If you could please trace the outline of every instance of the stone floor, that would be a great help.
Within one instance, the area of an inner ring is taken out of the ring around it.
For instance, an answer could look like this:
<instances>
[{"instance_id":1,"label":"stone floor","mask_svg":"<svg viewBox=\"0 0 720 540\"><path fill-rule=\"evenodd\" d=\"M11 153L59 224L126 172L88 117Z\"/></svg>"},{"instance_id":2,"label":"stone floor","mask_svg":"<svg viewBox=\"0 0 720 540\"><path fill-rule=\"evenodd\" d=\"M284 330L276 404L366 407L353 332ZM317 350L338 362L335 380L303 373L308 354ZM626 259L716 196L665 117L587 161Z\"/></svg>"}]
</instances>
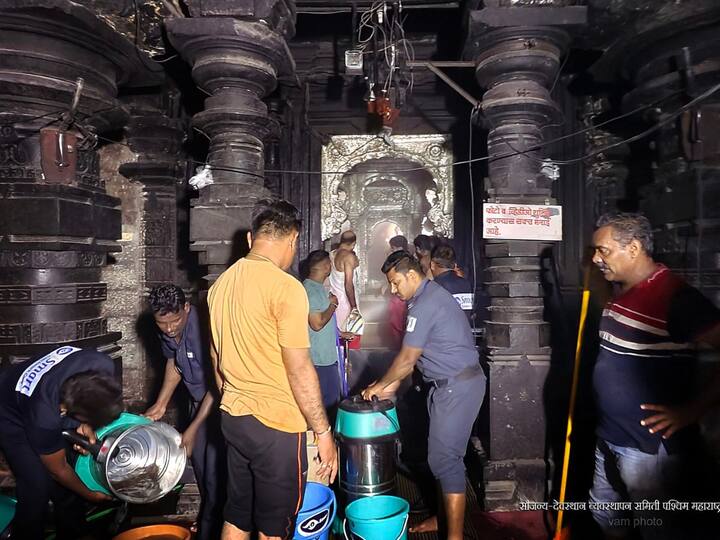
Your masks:
<instances>
[{"instance_id":1,"label":"stone floor","mask_svg":"<svg viewBox=\"0 0 720 540\"><path fill-rule=\"evenodd\" d=\"M466 484L466 491L468 512L466 512L466 516L464 530L465 538L471 540L486 540L476 528L473 523L471 517L474 512L479 510L477 498L469 482ZM397 495L412 503L420 498L420 492L415 482L410 478L401 473L397 477ZM418 524L431 515L429 513L411 513L409 522L411 527ZM423 533L425 534L413 534L412 538L418 540L435 540L439 538L437 534Z\"/></svg>"}]
</instances>

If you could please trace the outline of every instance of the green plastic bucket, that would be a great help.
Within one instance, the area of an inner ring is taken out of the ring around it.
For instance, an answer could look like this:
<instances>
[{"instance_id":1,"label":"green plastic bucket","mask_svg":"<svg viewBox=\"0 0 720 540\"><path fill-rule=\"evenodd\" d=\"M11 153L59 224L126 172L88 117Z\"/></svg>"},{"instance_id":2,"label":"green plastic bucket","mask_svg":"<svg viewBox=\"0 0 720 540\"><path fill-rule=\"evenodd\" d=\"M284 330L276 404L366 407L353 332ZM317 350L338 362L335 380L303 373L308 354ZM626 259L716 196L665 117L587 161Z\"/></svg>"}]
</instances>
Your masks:
<instances>
[{"instance_id":1,"label":"green plastic bucket","mask_svg":"<svg viewBox=\"0 0 720 540\"><path fill-rule=\"evenodd\" d=\"M0 535L8 527L13 518L15 513L16 501L14 498L0 494Z\"/></svg>"},{"instance_id":2,"label":"green plastic bucket","mask_svg":"<svg viewBox=\"0 0 720 540\"><path fill-rule=\"evenodd\" d=\"M79 455L75 465L75 472L88 489L114 496L105 483L104 479L95 465L94 457L90 455ZM125 412L123 412L115 421L97 430L96 435L100 442L106 434L118 428L126 429L136 425L150 424L153 421L145 417Z\"/></svg>"},{"instance_id":3,"label":"green plastic bucket","mask_svg":"<svg viewBox=\"0 0 720 540\"><path fill-rule=\"evenodd\" d=\"M409 502L399 497L384 495L359 499L349 504L345 510L344 534L346 540L407 540L407 536L409 509Z\"/></svg>"}]
</instances>

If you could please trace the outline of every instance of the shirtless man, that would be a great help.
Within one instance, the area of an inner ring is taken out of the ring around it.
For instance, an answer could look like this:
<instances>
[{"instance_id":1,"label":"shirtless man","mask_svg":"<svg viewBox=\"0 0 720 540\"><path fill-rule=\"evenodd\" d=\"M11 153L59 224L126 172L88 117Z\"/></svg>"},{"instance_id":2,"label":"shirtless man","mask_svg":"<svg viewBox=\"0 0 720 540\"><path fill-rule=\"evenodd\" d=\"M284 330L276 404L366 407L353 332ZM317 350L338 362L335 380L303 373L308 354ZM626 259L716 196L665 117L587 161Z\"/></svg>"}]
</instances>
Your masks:
<instances>
[{"instance_id":1,"label":"shirtless man","mask_svg":"<svg viewBox=\"0 0 720 540\"><path fill-rule=\"evenodd\" d=\"M338 304L336 315L338 326L341 331L346 331L346 321L351 312L358 309L356 291L356 270L359 265L359 260L354 251L356 243L356 234L351 230L347 230L341 234L339 247L332 253L333 264L329 282L331 292L338 298ZM359 348L359 337L350 344L351 348Z\"/></svg>"}]
</instances>

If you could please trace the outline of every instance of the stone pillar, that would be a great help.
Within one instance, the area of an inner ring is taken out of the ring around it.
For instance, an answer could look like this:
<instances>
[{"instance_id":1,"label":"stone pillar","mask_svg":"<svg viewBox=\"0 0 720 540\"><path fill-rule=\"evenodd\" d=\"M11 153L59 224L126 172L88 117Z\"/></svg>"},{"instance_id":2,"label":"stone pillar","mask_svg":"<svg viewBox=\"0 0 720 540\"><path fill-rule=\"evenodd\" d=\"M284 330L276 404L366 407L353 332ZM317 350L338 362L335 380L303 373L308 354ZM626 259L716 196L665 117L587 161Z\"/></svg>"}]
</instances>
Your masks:
<instances>
[{"instance_id":1,"label":"stone pillar","mask_svg":"<svg viewBox=\"0 0 720 540\"><path fill-rule=\"evenodd\" d=\"M652 135L645 154L649 160L648 174L634 176L634 186L640 198L639 208L654 225L655 259L664 263L720 306L720 206L717 202L720 195L720 145L717 134L720 127L720 92L708 94L678 118L673 120L679 109L717 84L720 79L720 52L716 46L717 24L707 24L704 17L684 20L680 12L676 21L666 23L658 29L636 34L623 43L623 48L613 47L609 52L610 58L616 60L617 69L627 76L633 88L622 97L623 112L647 106L644 114L636 116L648 127L664 122L663 126ZM717 439L720 447L720 429L716 427ZM713 16L709 4L707 18Z\"/></svg>"},{"instance_id":2,"label":"stone pillar","mask_svg":"<svg viewBox=\"0 0 720 540\"><path fill-rule=\"evenodd\" d=\"M154 322L146 311L146 300L149 289L158 284L177 282L178 275L176 212L177 207L176 190L179 167L178 158L184 134L179 119L168 117L173 114L159 109L163 105L136 98L128 105L130 116L125 132L125 139L133 155L119 166L119 173L131 181L130 189L118 190L124 206L122 252L118 255L108 280L112 285L114 302L107 310L114 326L123 329L123 366L126 401L129 407L142 409L153 396L148 395L152 386L153 362L161 361ZM164 89L158 95L173 95L171 91Z\"/></svg>"},{"instance_id":3,"label":"stone pillar","mask_svg":"<svg viewBox=\"0 0 720 540\"><path fill-rule=\"evenodd\" d=\"M626 197L626 182L629 172L627 164L630 152L628 145L622 144L594 156L586 161L586 180L592 200L593 216L593 223L601 214L618 211L620 204ZM591 127L602 122L603 118L612 110L607 97L586 96L582 114L583 124L587 127ZM586 153L592 153L601 148L605 148L621 141L621 137L601 128L597 128L585 133Z\"/></svg>"},{"instance_id":4,"label":"stone pillar","mask_svg":"<svg viewBox=\"0 0 720 540\"><path fill-rule=\"evenodd\" d=\"M491 298L490 317L486 324L487 359L489 364L490 439L487 451L489 459L484 471L486 508L491 509L512 509L521 500L543 500L545 484L545 423L542 394L550 363L549 325L543 320L544 292L541 279L541 254L550 246L542 241L486 241L486 287ZM542 162L547 155L545 149L531 149L546 139L542 128L561 121L560 107L551 99L550 90L557 78L561 59L569 42L569 36L554 24L541 8L489 6L498 2L485 2L486 9L470 12L470 36L465 55L477 61L476 76L480 86L486 89L482 99L482 111L488 131L488 155L498 157L489 161L488 202L552 205L551 178Z\"/></svg>"},{"instance_id":5,"label":"stone pillar","mask_svg":"<svg viewBox=\"0 0 720 540\"><path fill-rule=\"evenodd\" d=\"M98 131L120 128L127 115L116 99L118 85L133 77L142 82L144 74L138 51L89 10L73 2L60 0L42 3L19 0L0 0L0 47L3 57L0 77L0 207L0 364L23 360L47 348L49 344L65 343L83 347L95 347L108 352L118 351L119 332L111 332L101 310L107 298L107 285L101 281L101 269L107 264L108 254L119 250L120 214L119 200L107 194L94 143L86 143L72 125L60 143L56 134L62 112L69 110L79 76L85 80L75 117L78 123Z\"/></svg>"},{"instance_id":6,"label":"stone pillar","mask_svg":"<svg viewBox=\"0 0 720 540\"><path fill-rule=\"evenodd\" d=\"M208 268L207 280L211 282L225 269L233 252L233 242L249 229L253 204L259 199L270 195L264 180L264 140L278 128L262 99L275 89L279 76L293 74L294 65L285 41L293 32L294 8L282 0L226 2L207 0L188 1L193 18L170 20L167 25L170 40L186 61L193 65L192 74L198 86L208 94L203 111L193 117L192 126L209 137L210 145L207 160L213 168L214 183L202 189L191 210L190 237L191 249L199 253L199 262Z\"/></svg>"},{"instance_id":7,"label":"stone pillar","mask_svg":"<svg viewBox=\"0 0 720 540\"><path fill-rule=\"evenodd\" d=\"M638 209L648 217L654 228L654 259L667 265L720 307L720 151L720 92L709 92L720 80L720 51L717 46L718 11L716 2L695 2L690 10L686 4L669 4L662 17L645 22L637 31L629 31L603 54L601 65L592 67L596 78L623 77L629 90L621 99L622 113L639 110L633 118L635 129L642 123L648 128L662 124L653 134L633 147L635 165L644 160L646 167L641 174L634 174L628 179L629 188L639 195ZM715 412L702 417L702 432L709 451L714 455L720 455L720 416ZM699 382L711 377L718 364L716 356L700 351ZM687 106L694 99L695 106Z\"/></svg>"}]
</instances>

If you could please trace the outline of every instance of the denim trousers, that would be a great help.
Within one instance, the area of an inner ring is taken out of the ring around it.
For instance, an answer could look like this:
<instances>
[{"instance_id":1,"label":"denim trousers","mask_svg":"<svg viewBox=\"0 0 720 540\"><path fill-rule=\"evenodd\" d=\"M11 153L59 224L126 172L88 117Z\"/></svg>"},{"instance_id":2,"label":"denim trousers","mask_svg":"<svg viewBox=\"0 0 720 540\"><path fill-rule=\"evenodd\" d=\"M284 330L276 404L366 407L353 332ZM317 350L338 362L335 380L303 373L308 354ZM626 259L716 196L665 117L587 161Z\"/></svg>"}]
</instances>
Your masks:
<instances>
[{"instance_id":1,"label":"denim trousers","mask_svg":"<svg viewBox=\"0 0 720 540\"><path fill-rule=\"evenodd\" d=\"M594 477L589 499L589 507L594 519L606 535L627 536L634 529L645 540L686 540L707 538L701 530L700 520L692 512L675 510L676 506L667 506L667 501L681 501L692 502L690 487L693 483L691 458L685 455L669 455L661 442L657 454L649 454L634 448L619 446L599 439L596 449Z\"/></svg>"}]
</instances>

